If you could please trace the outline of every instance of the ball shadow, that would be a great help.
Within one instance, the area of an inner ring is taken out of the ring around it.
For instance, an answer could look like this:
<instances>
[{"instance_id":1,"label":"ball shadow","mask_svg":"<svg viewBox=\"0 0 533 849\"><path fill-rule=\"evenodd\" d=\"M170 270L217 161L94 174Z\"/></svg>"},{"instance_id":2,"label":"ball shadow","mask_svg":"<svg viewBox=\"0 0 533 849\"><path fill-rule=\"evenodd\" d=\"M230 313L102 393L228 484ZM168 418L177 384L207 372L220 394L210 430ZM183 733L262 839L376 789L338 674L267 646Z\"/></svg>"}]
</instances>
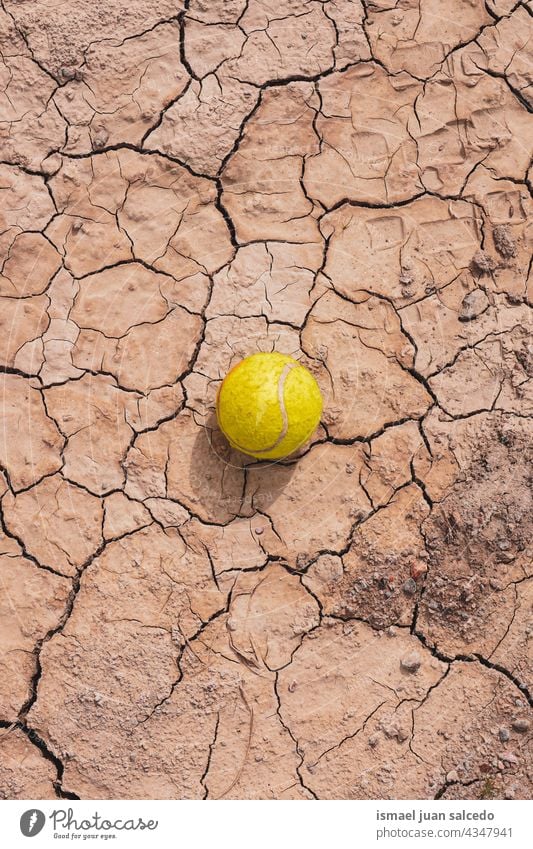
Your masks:
<instances>
[{"instance_id":1,"label":"ball shadow","mask_svg":"<svg viewBox=\"0 0 533 849\"><path fill-rule=\"evenodd\" d=\"M281 494L294 474L297 458L281 462L259 461L232 448L220 430L213 410L198 427L198 433L192 447L190 463L190 478L195 497L213 523L226 524L234 518L251 516L256 512L268 512L268 508Z\"/></svg>"}]
</instances>

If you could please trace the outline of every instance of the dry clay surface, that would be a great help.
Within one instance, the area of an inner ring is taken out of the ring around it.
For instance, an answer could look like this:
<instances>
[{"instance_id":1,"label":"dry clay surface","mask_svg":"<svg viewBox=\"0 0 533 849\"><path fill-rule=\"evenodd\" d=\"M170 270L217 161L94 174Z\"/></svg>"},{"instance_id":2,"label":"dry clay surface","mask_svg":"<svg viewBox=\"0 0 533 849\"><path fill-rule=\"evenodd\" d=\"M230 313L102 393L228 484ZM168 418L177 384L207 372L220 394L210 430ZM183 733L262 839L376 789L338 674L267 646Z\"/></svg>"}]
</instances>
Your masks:
<instances>
[{"instance_id":1,"label":"dry clay surface","mask_svg":"<svg viewBox=\"0 0 533 849\"><path fill-rule=\"evenodd\" d=\"M532 444L533 402L531 191L533 17L529 3L492 0L122 0L1 0L0 7L0 641L0 796L7 798L532 798ZM300 455L277 464L260 463L231 450L214 426L214 400L221 377L239 358L258 350L292 353L314 373L326 399L322 424Z\"/></svg>"}]
</instances>

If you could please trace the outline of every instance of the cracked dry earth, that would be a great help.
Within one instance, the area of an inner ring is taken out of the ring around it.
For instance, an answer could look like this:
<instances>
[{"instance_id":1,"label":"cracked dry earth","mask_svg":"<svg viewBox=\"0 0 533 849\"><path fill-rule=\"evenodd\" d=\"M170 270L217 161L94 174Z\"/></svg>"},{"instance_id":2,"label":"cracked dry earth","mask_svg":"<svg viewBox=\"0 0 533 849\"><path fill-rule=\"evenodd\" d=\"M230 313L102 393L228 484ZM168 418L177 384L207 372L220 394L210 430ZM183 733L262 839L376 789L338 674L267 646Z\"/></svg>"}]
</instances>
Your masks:
<instances>
[{"instance_id":1,"label":"cracked dry earth","mask_svg":"<svg viewBox=\"0 0 533 849\"><path fill-rule=\"evenodd\" d=\"M1 555L0 794L6 798L532 798L532 339L533 276L530 257L533 21L529 3L492 0L159 0L152 2L0 0L0 343L3 427L0 435ZM231 451L214 426L213 407L218 382L235 361L257 349L292 353L313 371L326 398L322 425L299 456L273 466Z\"/></svg>"}]
</instances>

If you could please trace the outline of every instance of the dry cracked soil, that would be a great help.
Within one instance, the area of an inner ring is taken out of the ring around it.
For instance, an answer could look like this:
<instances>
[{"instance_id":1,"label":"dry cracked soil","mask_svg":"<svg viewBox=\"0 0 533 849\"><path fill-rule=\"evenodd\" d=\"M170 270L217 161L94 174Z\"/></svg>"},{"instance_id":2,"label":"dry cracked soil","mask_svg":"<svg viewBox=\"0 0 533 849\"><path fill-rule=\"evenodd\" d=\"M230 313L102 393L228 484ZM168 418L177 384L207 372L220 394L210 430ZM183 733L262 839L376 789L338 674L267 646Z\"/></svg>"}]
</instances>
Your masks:
<instances>
[{"instance_id":1,"label":"dry cracked soil","mask_svg":"<svg viewBox=\"0 0 533 849\"><path fill-rule=\"evenodd\" d=\"M532 798L532 444L533 398L531 194L533 16L530 3L497 0L111 0L0 0L0 404L0 796L6 798L356 799L365 798ZM213 423L215 389L230 365L253 351L274 349L297 356L315 375L325 396L324 419L310 444L282 464L259 463L230 450Z\"/></svg>"}]
</instances>

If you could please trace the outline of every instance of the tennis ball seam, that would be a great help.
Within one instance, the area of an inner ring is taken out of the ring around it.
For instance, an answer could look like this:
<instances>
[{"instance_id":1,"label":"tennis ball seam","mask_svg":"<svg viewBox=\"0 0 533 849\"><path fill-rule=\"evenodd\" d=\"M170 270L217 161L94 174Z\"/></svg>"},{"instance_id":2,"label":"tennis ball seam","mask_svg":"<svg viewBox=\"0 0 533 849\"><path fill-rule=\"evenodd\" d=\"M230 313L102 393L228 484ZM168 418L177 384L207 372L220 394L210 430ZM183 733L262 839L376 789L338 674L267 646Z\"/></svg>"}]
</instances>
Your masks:
<instances>
[{"instance_id":1,"label":"tennis ball seam","mask_svg":"<svg viewBox=\"0 0 533 849\"><path fill-rule=\"evenodd\" d=\"M284 394L284 389L286 380L291 370L299 365L295 361L294 363L286 363L279 377L277 389L278 401L279 406L282 417L282 429L275 442L266 448L254 450L255 454L262 454L274 450L280 444L287 434L289 426L288 416L285 405Z\"/></svg>"}]
</instances>

